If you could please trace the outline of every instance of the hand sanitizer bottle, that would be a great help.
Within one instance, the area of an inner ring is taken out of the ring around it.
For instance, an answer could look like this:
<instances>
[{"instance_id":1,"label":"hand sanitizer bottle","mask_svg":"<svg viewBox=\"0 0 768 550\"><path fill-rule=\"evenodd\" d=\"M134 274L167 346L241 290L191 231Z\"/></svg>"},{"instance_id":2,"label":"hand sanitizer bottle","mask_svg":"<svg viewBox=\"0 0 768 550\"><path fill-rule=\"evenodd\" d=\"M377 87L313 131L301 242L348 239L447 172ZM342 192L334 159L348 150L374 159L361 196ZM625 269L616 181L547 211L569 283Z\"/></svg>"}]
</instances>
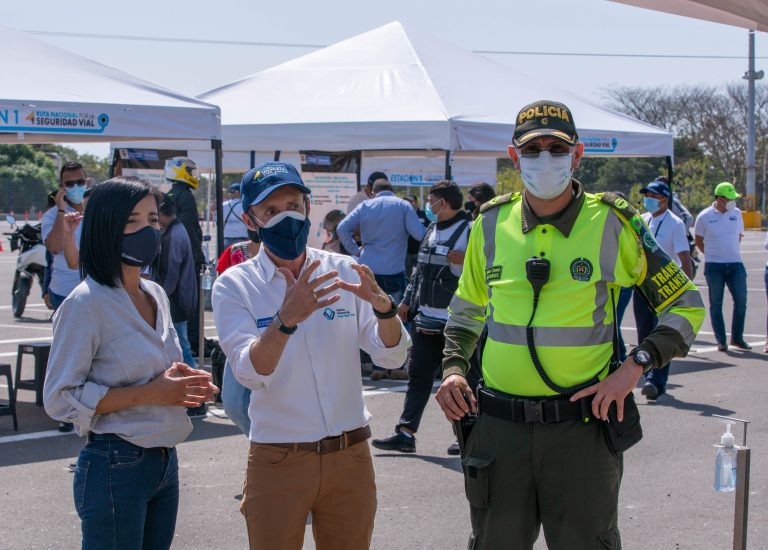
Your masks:
<instances>
[{"instance_id":1,"label":"hand sanitizer bottle","mask_svg":"<svg viewBox=\"0 0 768 550\"><path fill-rule=\"evenodd\" d=\"M728 422L726 431L721 437L721 443L718 447L716 455L714 489L719 492L731 492L735 490L737 470L737 451L734 445L734 437L731 431L731 427L732 423Z\"/></svg>"},{"instance_id":2,"label":"hand sanitizer bottle","mask_svg":"<svg viewBox=\"0 0 768 550\"><path fill-rule=\"evenodd\" d=\"M211 266L207 265L206 264L204 272L202 276L202 288L205 290L210 290L212 287L212 279Z\"/></svg>"}]
</instances>

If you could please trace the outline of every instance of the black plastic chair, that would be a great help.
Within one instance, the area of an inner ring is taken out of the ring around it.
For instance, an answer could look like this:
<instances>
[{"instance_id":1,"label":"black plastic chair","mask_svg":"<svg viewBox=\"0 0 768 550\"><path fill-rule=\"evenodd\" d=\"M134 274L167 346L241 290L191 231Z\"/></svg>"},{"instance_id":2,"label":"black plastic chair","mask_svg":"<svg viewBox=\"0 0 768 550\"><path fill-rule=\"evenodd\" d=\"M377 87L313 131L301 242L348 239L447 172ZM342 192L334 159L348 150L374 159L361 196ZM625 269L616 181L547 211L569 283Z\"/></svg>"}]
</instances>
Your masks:
<instances>
[{"instance_id":1,"label":"black plastic chair","mask_svg":"<svg viewBox=\"0 0 768 550\"><path fill-rule=\"evenodd\" d=\"M11 366L10 364L0 364L0 377L5 376L7 380L7 384L9 399L8 397L9 404L0 404L0 416L12 415L14 431L18 431L15 392L12 379Z\"/></svg>"},{"instance_id":2,"label":"black plastic chair","mask_svg":"<svg viewBox=\"0 0 768 550\"><path fill-rule=\"evenodd\" d=\"M36 405L43 406L43 388L47 366L51 345L49 342L33 342L18 345L18 349L15 375L16 383L14 393L14 398L18 389L34 390L36 394ZM22 360L25 354L34 356L34 378L22 380L21 376Z\"/></svg>"}]
</instances>

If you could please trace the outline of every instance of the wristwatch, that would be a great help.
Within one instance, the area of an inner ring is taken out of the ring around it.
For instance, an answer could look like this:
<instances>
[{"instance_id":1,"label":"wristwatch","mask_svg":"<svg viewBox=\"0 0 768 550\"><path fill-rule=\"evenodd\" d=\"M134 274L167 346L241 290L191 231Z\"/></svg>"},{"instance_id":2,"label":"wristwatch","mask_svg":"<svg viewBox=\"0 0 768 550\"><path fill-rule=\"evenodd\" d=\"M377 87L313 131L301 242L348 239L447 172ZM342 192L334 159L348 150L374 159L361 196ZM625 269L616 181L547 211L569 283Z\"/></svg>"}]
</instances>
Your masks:
<instances>
[{"instance_id":1,"label":"wristwatch","mask_svg":"<svg viewBox=\"0 0 768 550\"><path fill-rule=\"evenodd\" d=\"M397 304L390 294L386 296L389 298L391 304L391 308L389 311L382 313L373 308L373 312L377 319L388 319L392 318L396 316L398 307Z\"/></svg>"},{"instance_id":2,"label":"wristwatch","mask_svg":"<svg viewBox=\"0 0 768 550\"><path fill-rule=\"evenodd\" d=\"M275 318L279 324L278 329L281 332L288 335L291 335L295 333L298 327L298 325L291 327L285 325L279 315L279 311L275 313Z\"/></svg>"},{"instance_id":3,"label":"wristwatch","mask_svg":"<svg viewBox=\"0 0 768 550\"><path fill-rule=\"evenodd\" d=\"M643 368L643 373L646 374L653 368L654 364L653 358L649 352L639 347L637 347L631 352L631 356L636 363Z\"/></svg>"}]
</instances>

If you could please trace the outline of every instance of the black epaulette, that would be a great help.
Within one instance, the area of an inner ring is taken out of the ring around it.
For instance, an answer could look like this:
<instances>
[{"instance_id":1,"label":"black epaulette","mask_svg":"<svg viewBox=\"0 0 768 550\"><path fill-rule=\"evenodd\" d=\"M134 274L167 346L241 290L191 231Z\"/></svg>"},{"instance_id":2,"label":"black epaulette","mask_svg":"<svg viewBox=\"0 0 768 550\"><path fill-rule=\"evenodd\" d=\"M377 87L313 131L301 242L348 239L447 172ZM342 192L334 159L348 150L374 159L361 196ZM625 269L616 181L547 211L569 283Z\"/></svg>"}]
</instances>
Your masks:
<instances>
[{"instance_id":1,"label":"black epaulette","mask_svg":"<svg viewBox=\"0 0 768 550\"><path fill-rule=\"evenodd\" d=\"M520 196L520 193L514 192L516 193L509 193L495 197L489 201L483 204L480 208L480 213L483 214L489 210L497 207L511 202L515 199Z\"/></svg>"}]
</instances>

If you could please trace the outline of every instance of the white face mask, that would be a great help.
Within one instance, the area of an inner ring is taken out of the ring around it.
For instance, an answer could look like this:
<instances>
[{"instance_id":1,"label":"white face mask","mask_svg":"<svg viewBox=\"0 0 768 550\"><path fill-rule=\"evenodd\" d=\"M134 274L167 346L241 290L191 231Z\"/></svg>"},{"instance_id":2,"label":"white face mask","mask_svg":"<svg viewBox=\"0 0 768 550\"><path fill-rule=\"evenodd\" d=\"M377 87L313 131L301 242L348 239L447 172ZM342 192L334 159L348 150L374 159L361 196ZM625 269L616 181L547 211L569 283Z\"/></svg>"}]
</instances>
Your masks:
<instances>
[{"instance_id":1,"label":"white face mask","mask_svg":"<svg viewBox=\"0 0 768 550\"><path fill-rule=\"evenodd\" d=\"M733 210L736 206L736 202L735 200L731 200L727 202L726 201L725 207L727 211L729 211Z\"/></svg>"},{"instance_id":2,"label":"white face mask","mask_svg":"<svg viewBox=\"0 0 768 550\"><path fill-rule=\"evenodd\" d=\"M520 155L519 158L522 180L528 192L541 199L552 199L562 194L566 189L570 182L572 174L572 153L562 157L554 157L547 151L542 151L537 158L527 158Z\"/></svg>"}]
</instances>

